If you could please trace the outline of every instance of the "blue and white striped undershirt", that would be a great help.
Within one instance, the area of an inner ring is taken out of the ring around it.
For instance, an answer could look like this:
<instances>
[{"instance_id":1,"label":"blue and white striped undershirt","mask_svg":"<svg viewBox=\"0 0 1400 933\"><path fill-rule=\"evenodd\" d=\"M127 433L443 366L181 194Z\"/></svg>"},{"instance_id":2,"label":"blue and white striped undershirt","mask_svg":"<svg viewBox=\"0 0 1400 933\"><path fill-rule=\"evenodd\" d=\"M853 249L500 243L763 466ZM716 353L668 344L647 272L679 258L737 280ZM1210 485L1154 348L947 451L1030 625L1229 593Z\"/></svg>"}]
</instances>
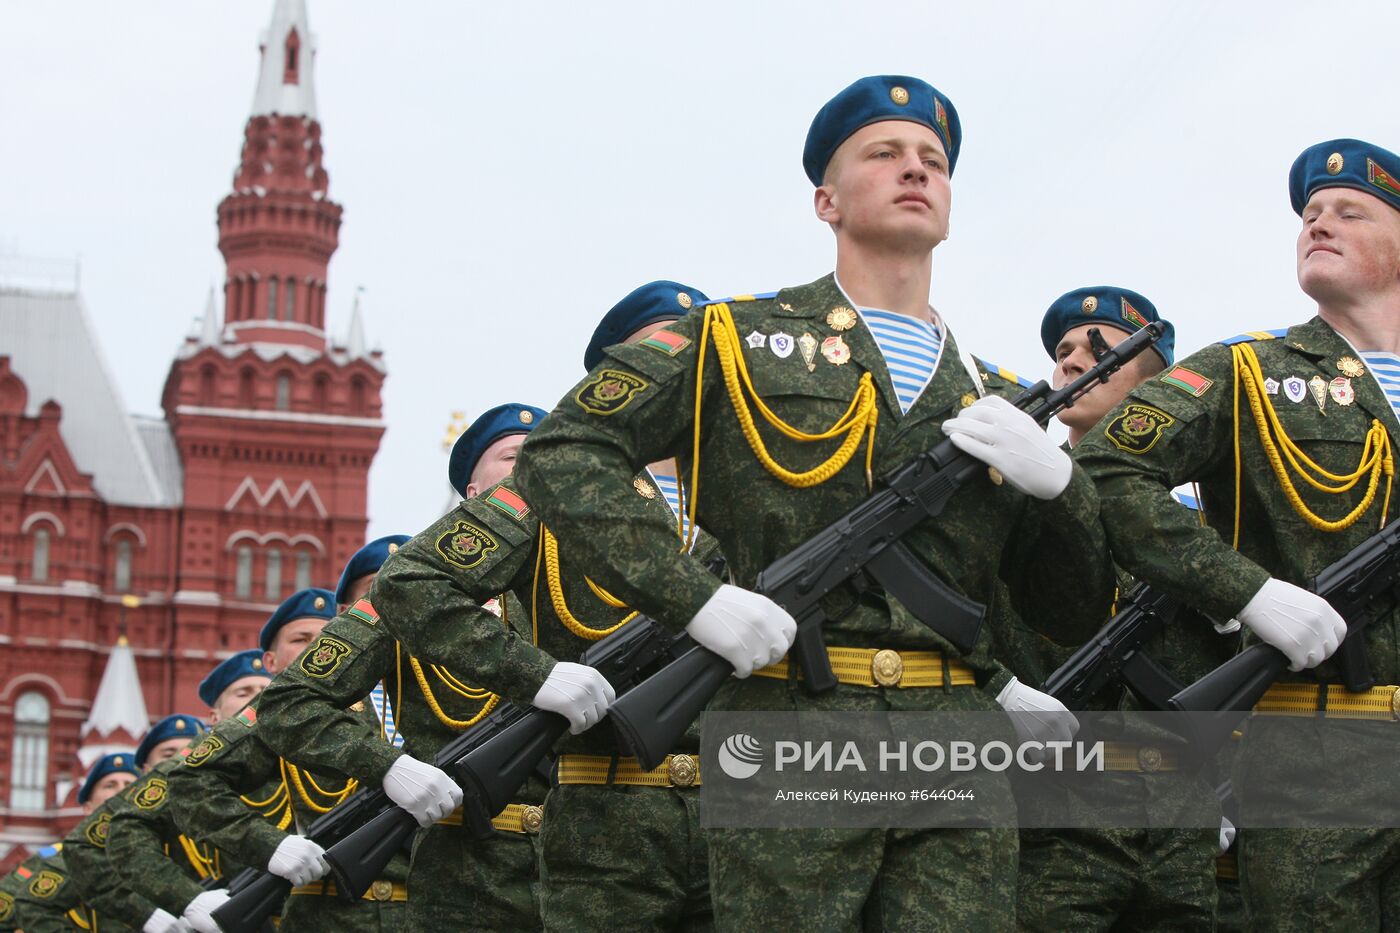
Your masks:
<instances>
[{"instance_id":1,"label":"blue and white striped undershirt","mask_svg":"<svg viewBox=\"0 0 1400 933\"><path fill-rule=\"evenodd\" d=\"M385 738L394 748L402 748L404 740L397 730L392 707L388 701L382 682L375 685L370 695L371 703L376 714L381 722Z\"/></svg>"},{"instance_id":2,"label":"blue and white striped undershirt","mask_svg":"<svg viewBox=\"0 0 1400 933\"><path fill-rule=\"evenodd\" d=\"M1370 368L1370 370L1396 414L1400 419L1400 356L1384 352L1374 351L1360 354Z\"/></svg>"},{"instance_id":3,"label":"blue and white striped undershirt","mask_svg":"<svg viewBox=\"0 0 1400 933\"><path fill-rule=\"evenodd\" d=\"M938 366L944 342L941 330L934 324L902 314L874 308L857 308L883 356L903 413L907 413L930 382Z\"/></svg>"},{"instance_id":4,"label":"blue and white striped undershirt","mask_svg":"<svg viewBox=\"0 0 1400 933\"><path fill-rule=\"evenodd\" d=\"M682 525L682 534L688 537L690 528L688 516L682 513L681 506L679 485L676 477L651 471L652 478L673 513L681 517Z\"/></svg>"}]
</instances>

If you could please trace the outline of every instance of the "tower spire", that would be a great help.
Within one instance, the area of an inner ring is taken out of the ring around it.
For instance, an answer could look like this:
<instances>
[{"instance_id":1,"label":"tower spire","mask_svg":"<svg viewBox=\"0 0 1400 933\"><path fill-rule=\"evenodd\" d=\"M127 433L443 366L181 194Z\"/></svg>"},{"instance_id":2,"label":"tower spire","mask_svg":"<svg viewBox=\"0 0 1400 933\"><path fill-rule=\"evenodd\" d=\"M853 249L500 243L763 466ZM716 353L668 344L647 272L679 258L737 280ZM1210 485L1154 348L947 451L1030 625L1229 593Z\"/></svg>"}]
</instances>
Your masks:
<instances>
[{"instance_id":1,"label":"tower spire","mask_svg":"<svg viewBox=\"0 0 1400 933\"><path fill-rule=\"evenodd\" d=\"M150 724L133 652L125 635L121 635L111 652L92 705L90 714L80 731L82 739L78 755L85 769L107 752L133 749Z\"/></svg>"},{"instance_id":2,"label":"tower spire","mask_svg":"<svg viewBox=\"0 0 1400 933\"><path fill-rule=\"evenodd\" d=\"M305 0L276 0L269 29L260 37L261 65L252 108L252 116L300 116L315 120L317 116L313 75L315 40L309 29Z\"/></svg>"},{"instance_id":3,"label":"tower spire","mask_svg":"<svg viewBox=\"0 0 1400 933\"><path fill-rule=\"evenodd\" d=\"M355 359L365 355L366 351L364 328L361 309L361 297L365 290L363 286L359 286L356 290L352 313L346 340L346 349L348 358Z\"/></svg>"},{"instance_id":4,"label":"tower spire","mask_svg":"<svg viewBox=\"0 0 1400 933\"><path fill-rule=\"evenodd\" d=\"M201 324L200 344L207 346L217 345L219 341L219 334L220 328L217 321L217 310L215 302L214 288L212 284L209 291L204 315Z\"/></svg>"}]
</instances>

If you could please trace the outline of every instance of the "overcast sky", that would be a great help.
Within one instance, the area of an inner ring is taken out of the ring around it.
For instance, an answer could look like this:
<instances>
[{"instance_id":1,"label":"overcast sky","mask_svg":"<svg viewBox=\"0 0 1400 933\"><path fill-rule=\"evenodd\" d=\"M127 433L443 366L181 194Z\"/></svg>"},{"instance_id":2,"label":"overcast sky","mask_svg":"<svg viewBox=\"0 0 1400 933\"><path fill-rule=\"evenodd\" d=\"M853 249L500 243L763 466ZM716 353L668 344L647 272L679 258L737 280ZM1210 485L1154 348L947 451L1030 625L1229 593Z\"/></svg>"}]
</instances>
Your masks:
<instances>
[{"instance_id":1,"label":"overcast sky","mask_svg":"<svg viewBox=\"0 0 1400 933\"><path fill-rule=\"evenodd\" d=\"M935 251L932 300L967 349L1035 379L1051 368L1037 337L1042 310L1064 290L1112 282L1144 292L1177 327L1179 355L1231 334L1305 320L1314 309L1295 284L1293 249L1298 223L1287 202L1286 171L1305 146L1352 135L1400 150L1393 62L1400 3L884 3L758 2L542 4L307 0L319 47L314 74L332 199L345 206L340 247L330 267L328 324L343 336L356 287L364 285L367 335L386 352L386 433L372 472L370 534L419 531L448 501L442 438L454 410L474 414L508 399L550 407L582 375L581 352L599 317L622 295L648 279L677 278L716 297L810 282L834 265L832 234L814 218L800 153L812 114L859 75L887 72L921 75L955 102L964 129L949 240ZM81 257L81 291L130 411L156 414L169 361L225 268L216 247L215 206L229 191L257 78L259 34L269 23L273 0L3 1L0 20L0 256Z\"/></svg>"}]
</instances>

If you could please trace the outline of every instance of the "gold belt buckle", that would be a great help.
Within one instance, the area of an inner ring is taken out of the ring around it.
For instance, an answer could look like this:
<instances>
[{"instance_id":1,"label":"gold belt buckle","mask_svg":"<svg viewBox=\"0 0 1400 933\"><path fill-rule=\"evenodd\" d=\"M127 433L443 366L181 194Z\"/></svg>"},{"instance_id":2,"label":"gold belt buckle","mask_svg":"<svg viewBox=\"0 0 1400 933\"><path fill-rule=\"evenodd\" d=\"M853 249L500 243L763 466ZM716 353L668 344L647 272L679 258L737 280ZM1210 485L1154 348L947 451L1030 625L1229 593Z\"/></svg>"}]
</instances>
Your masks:
<instances>
[{"instance_id":1,"label":"gold belt buckle","mask_svg":"<svg viewBox=\"0 0 1400 933\"><path fill-rule=\"evenodd\" d=\"M371 895L374 900L382 902L387 902L391 900L393 895L393 883L388 880L380 879L373 882L370 889Z\"/></svg>"},{"instance_id":2,"label":"gold belt buckle","mask_svg":"<svg viewBox=\"0 0 1400 933\"><path fill-rule=\"evenodd\" d=\"M678 754L670 757L667 766L669 780L674 785L680 787L690 787L695 783L698 773L698 765L692 756L684 754Z\"/></svg>"},{"instance_id":3,"label":"gold belt buckle","mask_svg":"<svg viewBox=\"0 0 1400 933\"><path fill-rule=\"evenodd\" d=\"M522 827L526 833L533 834L538 834L542 826L543 818L543 809L539 806L532 805L524 807L521 816Z\"/></svg>"},{"instance_id":4,"label":"gold belt buckle","mask_svg":"<svg viewBox=\"0 0 1400 933\"><path fill-rule=\"evenodd\" d=\"M1161 768L1163 761L1163 754L1157 747L1145 746L1138 749L1137 757L1139 766L1144 772L1156 772Z\"/></svg>"},{"instance_id":5,"label":"gold belt buckle","mask_svg":"<svg viewBox=\"0 0 1400 933\"><path fill-rule=\"evenodd\" d=\"M898 652L892 649L880 649L874 656L871 664L872 676L876 684L883 687L893 687L898 685L902 679L904 667L902 658Z\"/></svg>"}]
</instances>

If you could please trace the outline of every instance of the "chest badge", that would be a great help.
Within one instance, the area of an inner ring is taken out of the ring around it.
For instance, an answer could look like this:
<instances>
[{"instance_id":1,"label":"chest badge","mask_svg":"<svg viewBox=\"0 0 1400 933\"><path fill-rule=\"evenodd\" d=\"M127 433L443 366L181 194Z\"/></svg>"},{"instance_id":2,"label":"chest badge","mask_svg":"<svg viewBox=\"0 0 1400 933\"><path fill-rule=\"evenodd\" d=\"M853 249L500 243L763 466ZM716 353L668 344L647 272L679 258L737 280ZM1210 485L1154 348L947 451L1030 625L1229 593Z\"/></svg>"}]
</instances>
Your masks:
<instances>
[{"instance_id":1,"label":"chest badge","mask_svg":"<svg viewBox=\"0 0 1400 933\"><path fill-rule=\"evenodd\" d=\"M1319 412L1325 415L1325 406L1327 395L1327 381L1321 375L1315 375L1308 381L1308 387L1319 409Z\"/></svg>"},{"instance_id":2,"label":"chest badge","mask_svg":"<svg viewBox=\"0 0 1400 933\"><path fill-rule=\"evenodd\" d=\"M815 371L815 356L818 344L816 338L806 331L802 336L797 340L805 363L809 372Z\"/></svg>"},{"instance_id":3,"label":"chest badge","mask_svg":"<svg viewBox=\"0 0 1400 933\"><path fill-rule=\"evenodd\" d=\"M1266 377L1264 384L1264 387L1266 394L1275 396L1279 393L1280 387L1280 382L1270 377Z\"/></svg>"},{"instance_id":4,"label":"chest badge","mask_svg":"<svg viewBox=\"0 0 1400 933\"><path fill-rule=\"evenodd\" d=\"M837 365L842 365L850 360L850 350L842 337L838 335L825 338L821 345L821 353L828 362Z\"/></svg>"},{"instance_id":5,"label":"chest badge","mask_svg":"<svg viewBox=\"0 0 1400 933\"><path fill-rule=\"evenodd\" d=\"M771 335L768 341L768 347L775 356L781 359L785 359L791 355L795 346L794 338L786 333L781 332Z\"/></svg>"},{"instance_id":6,"label":"chest badge","mask_svg":"<svg viewBox=\"0 0 1400 933\"><path fill-rule=\"evenodd\" d=\"M1353 378L1359 378L1365 374L1365 369L1363 364L1358 360L1351 356L1343 356L1337 360L1336 366L1341 373L1345 376Z\"/></svg>"},{"instance_id":7,"label":"chest badge","mask_svg":"<svg viewBox=\"0 0 1400 933\"><path fill-rule=\"evenodd\" d=\"M656 499L657 493L651 484L641 477L635 477L633 481L633 485L638 494L647 499Z\"/></svg>"},{"instance_id":8,"label":"chest badge","mask_svg":"<svg viewBox=\"0 0 1400 933\"><path fill-rule=\"evenodd\" d=\"M856 312L849 307L841 306L831 310L826 317L826 322L828 326L837 331L846 331L854 327L857 320Z\"/></svg>"},{"instance_id":9,"label":"chest badge","mask_svg":"<svg viewBox=\"0 0 1400 933\"><path fill-rule=\"evenodd\" d=\"M765 335L755 330L746 338L746 342L749 348L756 349L764 347L767 339Z\"/></svg>"},{"instance_id":10,"label":"chest badge","mask_svg":"<svg viewBox=\"0 0 1400 933\"><path fill-rule=\"evenodd\" d=\"M1296 376L1292 376L1285 379L1282 384L1283 391L1286 397L1291 401L1295 403L1301 402L1306 396L1307 389L1305 381L1301 378Z\"/></svg>"},{"instance_id":11,"label":"chest badge","mask_svg":"<svg viewBox=\"0 0 1400 933\"><path fill-rule=\"evenodd\" d=\"M1331 380L1328 387L1331 398L1339 405L1348 406L1354 403L1354 390L1350 379L1344 376L1340 376Z\"/></svg>"}]
</instances>

